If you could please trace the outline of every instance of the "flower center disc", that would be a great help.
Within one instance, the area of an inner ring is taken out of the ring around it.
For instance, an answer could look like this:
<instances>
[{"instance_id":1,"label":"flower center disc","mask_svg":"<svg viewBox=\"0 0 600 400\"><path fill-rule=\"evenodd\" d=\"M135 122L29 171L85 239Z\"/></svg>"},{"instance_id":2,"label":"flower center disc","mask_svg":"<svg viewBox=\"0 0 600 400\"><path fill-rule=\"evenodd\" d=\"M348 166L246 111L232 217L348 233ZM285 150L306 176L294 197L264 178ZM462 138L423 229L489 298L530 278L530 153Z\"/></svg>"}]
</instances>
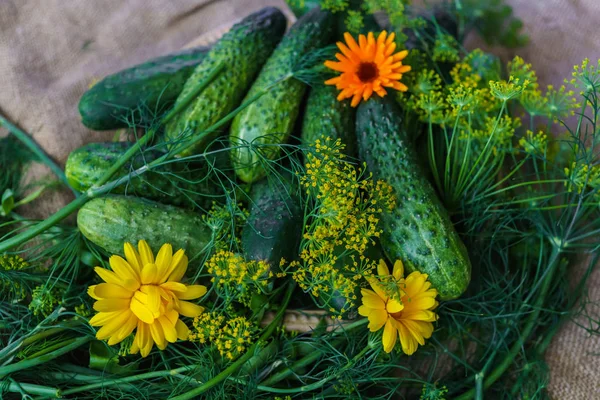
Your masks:
<instances>
[{"instance_id":1,"label":"flower center disc","mask_svg":"<svg viewBox=\"0 0 600 400\"><path fill-rule=\"evenodd\" d=\"M376 64L372 62L362 63L360 64L356 73L361 82L369 82L377 78L378 74L378 69Z\"/></svg>"}]
</instances>

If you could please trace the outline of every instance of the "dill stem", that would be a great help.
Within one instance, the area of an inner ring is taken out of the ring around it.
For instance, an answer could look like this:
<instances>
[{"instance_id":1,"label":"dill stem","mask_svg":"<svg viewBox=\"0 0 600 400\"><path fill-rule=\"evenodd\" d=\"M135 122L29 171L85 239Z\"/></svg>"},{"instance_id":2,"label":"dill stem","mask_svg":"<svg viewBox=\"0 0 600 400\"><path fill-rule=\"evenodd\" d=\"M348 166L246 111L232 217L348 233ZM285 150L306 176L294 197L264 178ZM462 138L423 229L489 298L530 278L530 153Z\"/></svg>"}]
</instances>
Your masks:
<instances>
[{"instance_id":1,"label":"dill stem","mask_svg":"<svg viewBox=\"0 0 600 400\"><path fill-rule=\"evenodd\" d=\"M335 373L315 383L295 388L274 388L262 385L258 385L257 388L259 390L274 393L291 393L308 392L320 388L331 380L335 379L348 369L352 367L359 360L371 349L371 345L367 345L355 356L351 359L341 368Z\"/></svg>"},{"instance_id":2,"label":"dill stem","mask_svg":"<svg viewBox=\"0 0 600 400\"><path fill-rule=\"evenodd\" d=\"M27 383L22 383L13 381L8 384L7 392L26 394L40 395L44 397L51 397L60 398L60 390L56 388ZM26 398L25 396L22 398Z\"/></svg>"},{"instance_id":3,"label":"dill stem","mask_svg":"<svg viewBox=\"0 0 600 400\"><path fill-rule=\"evenodd\" d=\"M262 384L264 386L270 386L286 378L295 371L303 367L308 364L310 364L319 358L322 354L316 351L305 356L287 368L267 378ZM365 325L369 320L365 318L348 325L343 328L338 335L340 335L353 329ZM330 344L334 347L343 341L339 339Z\"/></svg>"},{"instance_id":4,"label":"dill stem","mask_svg":"<svg viewBox=\"0 0 600 400\"><path fill-rule=\"evenodd\" d=\"M45 152L30 135L20 129L15 125L8 121L4 116L0 114L0 126L3 126L27 147L31 152L35 154L40 161L49 167L52 172L57 176L59 180L69 188L77 197L79 193L71 187L62 168L55 163Z\"/></svg>"},{"instance_id":5,"label":"dill stem","mask_svg":"<svg viewBox=\"0 0 600 400\"><path fill-rule=\"evenodd\" d=\"M555 248L550 259L551 263L550 269L544 279L538 296L533 306L534 310L529 317L524 328L521 332L518 338L504 358L488 376L483 382L483 389L487 389L499 379L511 364L516 356L522 349L525 342L534 329L538 317L541 311L557 267L559 264L561 249ZM473 398L476 393L476 387L455 398L455 400L468 400ZM482 370L474 378L485 375L485 370L493 358L491 357ZM522 305L525 306L527 302Z\"/></svg>"},{"instance_id":6,"label":"dill stem","mask_svg":"<svg viewBox=\"0 0 600 400\"><path fill-rule=\"evenodd\" d=\"M247 350L245 354L216 376L200 386L178 396L171 398L171 400L185 400L195 398L218 384L227 378L235 372L251 358L255 355L259 345L269 339L279 325L295 288L295 284L290 284L287 291L284 299L274 319L265 329L257 341Z\"/></svg>"},{"instance_id":7,"label":"dill stem","mask_svg":"<svg viewBox=\"0 0 600 400\"><path fill-rule=\"evenodd\" d=\"M204 80L203 80L178 104L161 120L159 126L167 123L171 120L178 114L190 105L190 104L216 77L223 69L225 66L223 62L221 62L215 66ZM141 149L144 145L152 140L156 133L158 127L152 128L131 147L127 150L125 154L117 160L95 184L93 188L97 188L103 185L110 180L115 173Z\"/></svg>"},{"instance_id":8,"label":"dill stem","mask_svg":"<svg viewBox=\"0 0 600 400\"><path fill-rule=\"evenodd\" d=\"M60 392L60 396L66 396L85 391L99 388L103 388L145 379L159 378L166 376L174 376L180 373L195 369L197 366L193 365L189 365L170 370L154 371L121 378L103 380L100 382L90 384L76 387L71 389L64 390Z\"/></svg>"},{"instance_id":9,"label":"dill stem","mask_svg":"<svg viewBox=\"0 0 600 400\"><path fill-rule=\"evenodd\" d=\"M92 340L94 337L88 336L72 339L69 344L61 348L38 357L3 366L0 367L0 378L2 378L8 374L43 364L69 352Z\"/></svg>"}]
</instances>

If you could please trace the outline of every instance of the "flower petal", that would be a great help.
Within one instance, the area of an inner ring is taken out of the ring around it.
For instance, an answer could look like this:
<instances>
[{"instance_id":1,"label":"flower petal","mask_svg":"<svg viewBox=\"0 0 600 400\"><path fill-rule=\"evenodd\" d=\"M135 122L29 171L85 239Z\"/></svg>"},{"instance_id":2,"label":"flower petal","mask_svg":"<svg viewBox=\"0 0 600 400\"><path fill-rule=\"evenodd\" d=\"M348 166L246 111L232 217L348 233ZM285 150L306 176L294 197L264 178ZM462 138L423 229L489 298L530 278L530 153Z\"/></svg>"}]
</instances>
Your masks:
<instances>
[{"instance_id":1,"label":"flower petal","mask_svg":"<svg viewBox=\"0 0 600 400\"><path fill-rule=\"evenodd\" d=\"M188 287L187 285L187 290L181 294L177 293L177 297L182 300L191 300L199 298L205 295L207 291L206 287L202 285L189 285Z\"/></svg>"},{"instance_id":2,"label":"flower petal","mask_svg":"<svg viewBox=\"0 0 600 400\"><path fill-rule=\"evenodd\" d=\"M375 292L371 290L367 289L361 289L362 299L363 305L373 309L385 310L385 303L383 299Z\"/></svg>"},{"instance_id":3,"label":"flower petal","mask_svg":"<svg viewBox=\"0 0 600 400\"><path fill-rule=\"evenodd\" d=\"M130 335L137 325L138 319L134 314L129 311L129 317L125 323L120 327L118 331L113 334L108 341L108 345L113 345L119 343L125 339L126 337Z\"/></svg>"},{"instance_id":4,"label":"flower petal","mask_svg":"<svg viewBox=\"0 0 600 400\"><path fill-rule=\"evenodd\" d=\"M185 301L180 301L176 309L181 315L192 318L196 317L201 314L204 310L204 307Z\"/></svg>"},{"instance_id":5,"label":"flower petal","mask_svg":"<svg viewBox=\"0 0 600 400\"><path fill-rule=\"evenodd\" d=\"M379 276L383 276L386 277L386 276L390 275L389 269L386 263L383 259L380 259L377 267L377 271Z\"/></svg>"},{"instance_id":6,"label":"flower petal","mask_svg":"<svg viewBox=\"0 0 600 400\"><path fill-rule=\"evenodd\" d=\"M177 341L177 334L175 326L169 320L166 316L162 316L157 319L164 334L164 337L168 342L173 343Z\"/></svg>"},{"instance_id":7,"label":"flower petal","mask_svg":"<svg viewBox=\"0 0 600 400\"><path fill-rule=\"evenodd\" d=\"M181 283L173 281L169 282L167 282L160 285L163 289L165 289L169 290L173 292L184 293L188 290L187 286Z\"/></svg>"},{"instance_id":8,"label":"flower petal","mask_svg":"<svg viewBox=\"0 0 600 400\"><path fill-rule=\"evenodd\" d=\"M119 285L114 284L110 283L103 283L96 285L94 291L96 295L102 298L121 298L128 299L132 297L134 292L126 289Z\"/></svg>"},{"instance_id":9,"label":"flower petal","mask_svg":"<svg viewBox=\"0 0 600 400\"><path fill-rule=\"evenodd\" d=\"M404 267L402 261L398 259L398 260L395 261L393 268L393 273L394 278L398 281L403 278L404 274Z\"/></svg>"},{"instance_id":10,"label":"flower petal","mask_svg":"<svg viewBox=\"0 0 600 400\"><path fill-rule=\"evenodd\" d=\"M373 332L377 331L383 327L389 319L388 313L384 310L372 310L368 316L369 322L368 328Z\"/></svg>"},{"instance_id":11,"label":"flower petal","mask_svg":"<svg viewBox=\"0 0 600 400\"><path fill-rule=\"evenodd\" d=\"M134 269L126 260L119 256L114 255L109 258L109 263L112 269L121 280L125 280L130 279L137 280L139 279L139 275Z\"/></svg>"},{"instance_id":12,"label":"flower petal","mask_svg":"<svg viewBox=\"0 0 600 400\"><path fill-rule=\"evenodd\" d=\"M96 295L95 290L97 285L91 285L93 286L89 286L87 292L89 296L96 300L100 300L101 298Z\"/></svg>"},{"instance_id":13,"label":"flower petal","mask_svg":"<svg viewBox=\"0 0 600 400\"><path fill-rule=\"evenodd\" d=\"M390 353L393 349L396 343L397 337L397 330L394 324L391 320L388 320L385 325L383 333L382 340L383 345L385 353Z\"/></svg>"},{"instance_id":14,"label":"flower petal","mask_svg":"<svg viewBox=\"0 0 600 400\"><path fill-rule=\"evenodd\" d=\"M173 270L168 279L168 281L181 281L182 278L187 270L188 264L188 258L184 253L181 258L177 264L173 269Z\"/></svg>"},{"instance_id":15,"label":"flower petal","mask_svg":"<svg viewBox=\"0 0 600 400\"><path fill-rule=\"evenodd\" d=\"M402 348L403 352L408 355L412 355L416 351L418 347L418 343L408 329L400 322L397 324L398 328L398 333Z\"/></svg>"},{"instance_id":16,"label":"flower petal","mask_svg":"<svg viewBox=\"0 0 600 400\"><path fill-rule=\"evenodd\" d=\"M158 283L158 277L159 279L158 270L156 264L150 263L146 264L145 264L141 272L141 280L142 284L146 285L151 284Z\"/></svg>"},{"instance_id":17,"label":"flower petal","mask_svg":"<svg viewBox=\"0 0 600 400\"><path fill-rule=\"evenodd\" d=\"M124 245L124 251L125 257L128 263L136 270L139 275L143 266L141 262L141 259L139 254L135 248L131 243L126 242Z\"/></svg>"},{"instance_id":18,"label":"flower petal","mask_svg":"<svg viewBox=\"0 0 600 400\"><path fill-rule=\"evenodd\" d=\"M386 309L388 313L392 314L397 313L403 310L404 309L404 305L400 302L394 299L389 299L386 304Z\"/></svg>"},{"instance_id":19,"label":"flower petal","mask_svg":"<svg viewBox=\"0 0 600 400\"><path fill-rule=\"evenodd\" d=\"M188 340L190 331L183 321L179 320L178 319L175 325L175 326L177 333L177 337L181 340Z\"/></svg>"},{"instance_id":20,"label":"flower petal","mask_svg":"<svg viewBox=\"0 0 600 400\"><path fill-rule=\"evenodd\" d=\"M161 277L170 269L173 256L173 250L171 244L166 243L162 246L157 255L155 263L157 267L159 277Z\"/></svg>"},{"instance_id":21,"label":"flower petal","mask_svg":"<svg viewBox=\"0 0 600 400\"><path fill-rule=\"evenodd\" d=\"M102 340L106 339L110 337L120 329L127 321L132 314L128 309L124 311L119 313L114 316L114 318L97 331L96 336L97 340Z\"/></svg>"},{"instance_id":22,"label":"flower petal","mask_svg":"<svg viewBox=\"0 0 600 400\"><path fill-rule=\"evenodd\" d=\"M89 324L92 326L101 326L106 324L113 320L116 316L122 313L122 311L116 311L112 312L99 312L95 315L89 320Z\"/></svg>"},{"instance_id":23,"label":"flower petal","mask_svg":"<svg viewBox=\"0 0 600 400\"><path fill-rule=\"evenodd\" d=\"M150 331L152 338L160 350L164 350L166 348L167 344L164 333L160 324L157 319L154 323L150 324L149 325Z\"/></svg>"},{"instance_id":24,"label":"flower petal","mask_svg":"<svg viewBox=\"0 0 600 400\"><path fill-rule=\"evenodd\" d=\"M153 314L147 307L147 306L134 297L130 303L130 309L139 319L145 323L150 324L154 322L154 318ZM140 349L144 348L140 344Z\"/></svg>"},{"instance_id":25,"label":"flower petal","mask_svg":"<svg viewBox=\"0 0 600 400\"><path fill-rule=\"evenodd\" d=\"M123 311L129 308L130 299L125 299L112 298L108 299L102 299L95 302L93 306L94 310L101 312Z\"/></svg>"},{"instance_id":26,"label":"flower petal","mask_svg":"<svg viewBox=\"0 0 600 400\"><path fill-rule=\"evenodd\" d=\"M145 240L140 240L138 243L138 248L141 260L141 265L142 267L148 264L154 263L154 256L148 244Z\"/></svg>"}]
</instances>

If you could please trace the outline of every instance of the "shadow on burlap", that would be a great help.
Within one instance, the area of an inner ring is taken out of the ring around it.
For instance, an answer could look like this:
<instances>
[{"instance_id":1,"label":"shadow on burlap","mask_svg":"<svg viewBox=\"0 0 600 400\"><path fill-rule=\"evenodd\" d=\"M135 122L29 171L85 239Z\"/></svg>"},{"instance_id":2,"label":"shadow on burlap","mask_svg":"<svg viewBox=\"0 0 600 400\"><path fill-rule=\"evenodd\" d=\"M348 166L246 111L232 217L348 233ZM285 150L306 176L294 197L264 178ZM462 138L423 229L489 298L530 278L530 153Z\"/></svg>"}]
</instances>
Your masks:
<instances>
[{"instance_id":1,"label":"shadow on burlap","mask_svg":"<svg viewBox=\"0 0 600 400\"><path fill-rule=\"evenodd\" d=\"M215 37L234 21L268 4L283 7L283 0L179 0L175 2L156 0L102 1L72 0L67 3L59 0L0 0L0 74L3 83L0 89L0 111L34 137L54 159L63 165L72 150L86 143L111 140L115 132L94 132L82 127L77 109L78 99L93 80L140 62L178 49L204 35L200 42ZM537 70L542 85L549 84L560 85L565 77L569 76L572 66L588 56L593 62L600 57L600 39L597 32L600 21L600 0L508 0L523 21L531 44L517 52ZM561 330L548 350L546 357L551 369L550 394L557 399L600 399L600 363L597 355L600 350L600 336L591 337L574 323L568 323ZM57 210L71 198L68 192L49 194L26 212L32 217L42 218ZM589 301L600 301L600 271L596 271L589 280ZM38 179L49 172L37 165L30 173ZM507 60L517 53L493 49ZM0 130L0 137L7 132Z\"/></svg>"}]
</instances>

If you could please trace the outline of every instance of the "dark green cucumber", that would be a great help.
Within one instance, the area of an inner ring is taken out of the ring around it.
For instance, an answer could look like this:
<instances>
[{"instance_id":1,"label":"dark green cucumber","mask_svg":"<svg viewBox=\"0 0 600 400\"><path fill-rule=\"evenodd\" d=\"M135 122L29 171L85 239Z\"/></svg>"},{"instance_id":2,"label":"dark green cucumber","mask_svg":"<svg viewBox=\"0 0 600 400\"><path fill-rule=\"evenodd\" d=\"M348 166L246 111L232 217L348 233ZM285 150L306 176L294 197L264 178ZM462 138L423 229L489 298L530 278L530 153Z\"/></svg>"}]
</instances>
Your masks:
<instances>
[{"instance_id":1,"label":"dark green cucumber","mask_svg":"<svg viewBox=\"0 0 600 400\"><path fill-rule=\"evenodd\" d=\"M269 7L247 17L230 29L214 46L205 59L195 70L186 83L176 103L183 101L188 94L210 75L219 64L224 64L224 69L201 93L191 104L166 126L165 138L173 142L172 146L177 146L194 136L203 134L205 130L227 115L238 106L263 65L285 32L286 24L285 16L276 8ZM205 136L199 142L179 154L183 156L201 152L220 132L214 132Z\"/></svg>"},{"instance_id":2,"label":"dark green cucumber","mask_svg":"<svg viewBox=\"0 0 600 400\"><path fill-rule=\"evenodd\" d=\"M360 105L357 112L357 133L360 156L376 179L383 179L393 187L397 200L396 207L390 211L384 211L382 216L383 230L381 241L384 251L391 261L401 259L409 273L415 270L428 274L433 287L439 291L441 299L451 299L459 297L466 289L470 281L471 265L466 249L458 235L446 211L420 167L415 150L404 128L399 106L389 96L384 98L375 97Z\"/></svg>"},{"instance_id":3,"label":"dark green cucumber","mask_svg":"<svg viewBox=\"0 0 600 400\"><path fill-rule=\"evenodd\" d=\"M242 246L246 257L253 260L260 260L268 262L273 270L278 270L280 261L284 258L289 261L298 257L298 250L303 228L303 211L290 179L286 177L283 183L279 181L270 182L266 179L254 185L251 194L252 204L247 222L242 232Z\"/></svg>"},{"instance_id":4,"label":"dark green cucumber","mask_svg":"<svg viewBox=\"0 0 600 400\"><path fill-rule=\"evenodd\" d=\"M340 139L345 146L344 153L349 156L356 157L355 118L355 111L350 105L350 101L337 101L338 90L334 86L316 85L310 91L304 116L301 137L303 145L308 146L313 145L316 140L328 137L334 141Z\"/></svg>"},{"instance_id":5,"label":"dark green cucumber","mask_svg":"<svg viewBox=\"0 0 600 400\"><path fill-rule=\"evenodd\" d=\"M284 143L292 132L306 88L304 83L292 78L287 78L277 84L239 113L233 121L230 132L231 144L241 146L232 150L231 154L234 168L239 178L246 182L255 182L266 174L259 155L256 151L243 146L250 143L267 145ZM315 8L297 21L272 54L244 100L247 100L259 94L271 85L290 74L294 65L298 63L305 54L328 43L332 35L332 15ZM260 149L261 155L269 159L275 159L279 153L278 146L267 146Z\"/></svg>"},{"instance_id":6,"label":"dark green cucumber","mask_svg":"<svg viewBox=\"0 0 600 400\"><path fill-rule=\"evenodd\" d=\"M77 218L78 228L85 237L108 252L114 254L123 254L123 246L125 242L136 244L140 240L146 240L155 253L163 244L170 243L175 250L183 248L190 259L204 251L211 238L211 231L202 220L201 216L189 211L139 198L133 197L112 195L91 200L79 210Z\"/></svg>"},{"instance_id":7,"label":"dark green cucumber","mask_svg":"<svg viewBox=\"0 0 600 400\"><path fill-rule=\"evenodd\" d=\"M181 92L185 83L196 67L205 57L209 49L204 46L187 50L156 58L108 76L98 82L82 95L79 104L79 111L84 125L90 129L99 130L107 130L128 127L127 120L132 118L136 121L140 120L143 116L138 107L143 105L150 110L162 111L174 102Z\"/></svg>"},{"instance_id":8,"label":"dark green cucumber","mask_svg":"<svg viewBox=\"0 0 600 400\"><path fill-rule=\"evenodd\" d=\"M178 170L177 164L167 164L155 170L148 171L141 175L131 178L129 183L116 187L112 192L118 194L132 194L167 204L189 207L199 206L207 209L223 193L219 185L215 184L207 177L208 167L199 167L195 170ZM105 143L92 143L75 150L70 154L66 163L65 173L71 186L82 193L93 186L109 169L133 144L128 142L107 142ZM147 150L135 157L130 164L124 166L117 172L116 176L123 176L163 155L160 151Z\"/></svg>"}]
</instances>

